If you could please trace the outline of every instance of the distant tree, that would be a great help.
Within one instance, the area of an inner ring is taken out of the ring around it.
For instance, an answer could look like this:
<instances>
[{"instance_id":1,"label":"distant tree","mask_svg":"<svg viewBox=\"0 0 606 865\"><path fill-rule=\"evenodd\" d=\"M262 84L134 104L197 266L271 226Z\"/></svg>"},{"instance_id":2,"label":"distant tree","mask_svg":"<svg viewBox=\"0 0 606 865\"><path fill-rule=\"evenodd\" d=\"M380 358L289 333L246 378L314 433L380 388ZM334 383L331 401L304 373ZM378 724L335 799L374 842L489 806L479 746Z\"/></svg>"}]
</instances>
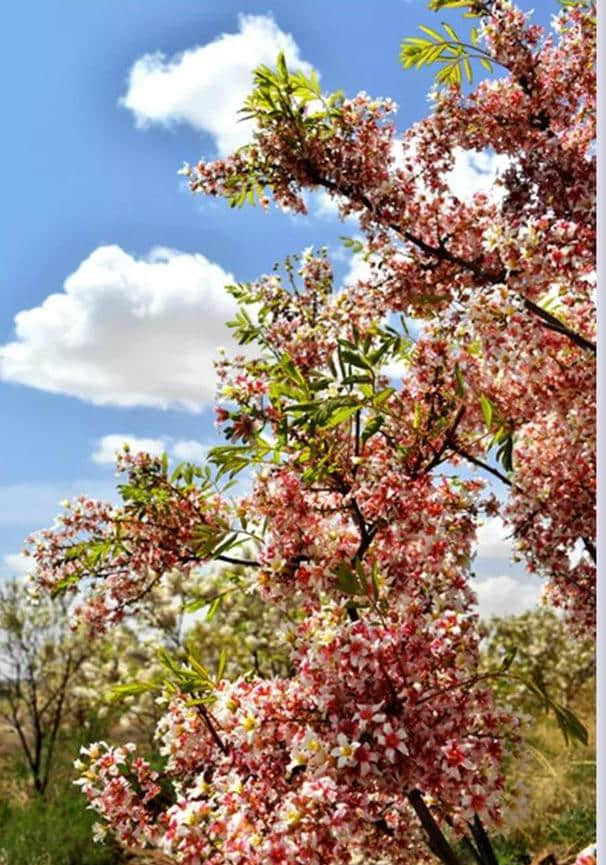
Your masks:
<instances>
[{"instance_id":1,"label":"distant tree","mask_svg":"<svg viewBox=\"0 0 606 865\"><path fill-rule=\"evenodd\" d=\"M507 658L512 658L509 672L535 684L567 708L573 708L579 690L595 676L596 665L595 644L591 638L581 639L571 634L565 623L550 608L540 608L516 616L494 617L487 626L482 654L488 670L497 666ZM524 705L536 712L538 696L532 694L523 683L513 678L508 678L499 683L499 688L512 705L520 707Z\"/></svg>"},{"instance_id":2,"label":"distant tree","mask_svg":"<svg viewBox=\"0 0 606 865\"><path fill-rule=\"evenodd\" d=\"M95 684L84 674L84 666L94 650L94 644L83 631L70 631L66 597L43 597L33 607L24 580L12 579L0 586L0 718L16 735L31 776L34 790L42 796L49 783L58 736L69 720L81 722L89 711Z\"/></svg>"}]
</instances>

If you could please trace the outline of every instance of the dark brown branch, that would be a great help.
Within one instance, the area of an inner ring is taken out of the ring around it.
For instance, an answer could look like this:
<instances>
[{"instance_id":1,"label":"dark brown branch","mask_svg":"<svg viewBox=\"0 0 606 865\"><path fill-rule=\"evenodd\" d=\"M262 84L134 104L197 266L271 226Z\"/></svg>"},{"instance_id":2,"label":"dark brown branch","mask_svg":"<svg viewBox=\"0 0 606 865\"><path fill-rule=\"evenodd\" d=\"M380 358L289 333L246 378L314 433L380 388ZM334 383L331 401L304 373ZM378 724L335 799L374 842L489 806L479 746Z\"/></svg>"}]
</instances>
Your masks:
<instances>
[{"instance_id":1,"label":"dark brown branch","mask_svg":"<svg viewBox=\"0 0 606 865\"><path fill-rule=\"evenodd\" d=\"M451 442L450 446L453 451L468 461L480 468L492 474L508 486L515 487L511 480L496 469L474 456L469 454L457 445Z\"/></svg>"},{"instance_id":2,"label":"dark brown branch","mask_svg":"<svg viewBox=\"0 0 606 865\"><path fill-rule=\"evenodd\" d=\"M587 537L583 537L583 543L586 550L589 554L595 564L597 559L596 548L594 543Z\"/></svg>"},{"instance_id":3,"label":"dark brown branch","mask_svg":"<svg viewBox=\"0 0 606 865\"><path fill-rule=\"evenodd\" d=\"M444 835L424 801L421 793L418 789L414 789L408 793L407 797L419 820L427 836L427 842L430 849L445 865L460 865L462 864Z\"/></svg>"},{"instance_id":4,"label":"dark brown branch","mask_svg":"<svg viewBox=\"0 0 606 865\"><path fill-rule=\"evenodd\" d=\"M461 406L458 411L452 424L445 436L442 445L434 455L425 469L425 473L428 473L439 464L444 454L449 448L454 449L453 440L457 429L462 419L465 412L465 406Z\"/></svg>"},{"instance_id":5,"label":"dark brown branch","mask_svg":"<svg viewBox=\"0 0 606 865\"><path fill-rule=\"evenodd\" d=\"M544 326L567 337L579 347L596 354L596 344L569 328L556 317L529 299L524 298L524 304L525 308L541 319Z\"/></svg>"},{"instance_id":6,"label":"dark brown branch","mask_svg":"<svg viewBox=\"0 0 606 865\"><path fill-rule=\"evenodd\" d=\"M498 865L498 861L489 838L478 815L475 813L473 822L468 823L479 852L482 859L483 865Z\"/></svg>"},{"instance_id":7,"label":"dark brown branch","mask_svg":"<svg viewBox=\"0 0 606 865\"><path fill-rule=\"evenodd\" d=\"M468 850L479 865L486 865L482 856L478 849L474 845L468 835L464 835L461 840L461 844ZM445 820L449 827L454 828L454 822L449 815L445 815Z\"/></svg>"},{"instance_id":8,"label":"dark brown branch","mask_svg":"<svg viewBox=\"0 0 606 865\"><path fill-rule=\"evenodd\" d=\"M483 859L471 841L468 836L464 836L462 840L463 845L472 855L476 862L480 865L484 865Z\"/></svg>"},{"instance_id":9,"label":"dark brown branch","mask_svg":"<svg viewBox=\"0 0 606 865\"><path fill-rule=\"evenodd\" d=\"M252 560L242 559L238 559L230 556L220 555L214 558L215 561L222 561L227 563L249 567L253 567L257 568L260 567L260 563L256 561Z\"/></svg>"},{"instance_id":10,"label":"dark brown branch","mask_svg":"<svg viewBox=\"0 0 606 865\"><path fill-rule=\"evenodd\" d=\"M203 717L210 733L215 742L225 756L229 753L227 746L223 742L218 733L204 704L199 704L198 706L199 710Z\"/></svg>"},{"instance_id":11,"label":"dark brown branch","mask_svg":"<svg viewBox=\"0 0 606 865\"><path fill-rule=\"evenodd\" d=\"M19 718L17 709L10 695L8 697L11 708L11 717L10 721L11 725L18 735L29 766L33 775L35 771L35 767L33 758L20 718Z\"/></svg>"},{"instance_id":12,"label":"dark brown branch","mask_svg":"<svg viewBox=\"0 0 606 865\"><path fill-rule=\"evenodd\" d=\"M389 223L388 227L404 239L418 248L426 255L458 266L474 275L479 281L494 284L505 282L508 273L504 268L498 271L485 270L481 264L481 259L467 260L453 253L441 241L436 247L396 223ZM540 318L545 326L567 337L579 347L596 354L596 345L585 337L568 327L564 323L529 299L523 297L524 306L530 312ZM372 214L375 210L370 198L347 185L341 185L327 178L322 177L309 162L306 166L311 180L329 190L362 204Z\"/></svg>"}]
</instances>

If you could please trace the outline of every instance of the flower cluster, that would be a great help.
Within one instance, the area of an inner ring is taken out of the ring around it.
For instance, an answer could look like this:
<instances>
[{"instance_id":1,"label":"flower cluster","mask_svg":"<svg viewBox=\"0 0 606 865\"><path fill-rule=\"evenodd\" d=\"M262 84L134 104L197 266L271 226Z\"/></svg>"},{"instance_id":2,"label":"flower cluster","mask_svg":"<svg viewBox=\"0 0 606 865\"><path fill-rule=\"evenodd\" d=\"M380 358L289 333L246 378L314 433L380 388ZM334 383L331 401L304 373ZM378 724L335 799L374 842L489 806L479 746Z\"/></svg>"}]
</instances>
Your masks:
<instances>
[{"instance_id":1,"label":"flower cluster","mask_svg":"<svg viewBox=\"0 0 606 865\"><path fill-rule=\"evenodd\" d=\"M36 566L36 581L41 588L55 592L66 589L77 590L79 582L85 577L94 587L83 600L79 598L75 605L75 615L93 630L103 630L109 623L122 620L126 605L132 604L149 592L163 576L177 567L186 574L209 558L208 551L228 532L230 514L226 502L206 484L195 485L180 477L171 477L162 460L143 453L133 455L125 451L118 463L119 472L127 472L127 482L120 487L125 504L120 507L83 498L67 503L65 513L58 518L55 527L37 533L29 539L30 551Z\"/></svg>"},{"instance_id":2,"label":"flower cluster","mask_svg":"<svg viewBox=\"0 0 606 865\"><path fill-rule=\"evenodd\" d=\"M174 697L158 730L161 753L166 757L165 776L171 791L160 804L157 777L140 761L134 761L125 774L119 768L125 761L125 750L93 746L81 782L93 808L107 820L124 843L135 845L146 839L186 865L200 861L245 863L348 862L352 853L382 853L394 862L411 861L410 841L419 833L406 791L422 789L438 812L448 813L462 832L475 813L494 821L500 818L503 783L500 767L503 727L515 728L512 716L495 708L480 676L473 674L476 650L473 621L464 614L427 615L425 623L408 619L384 624L350 623L340 607L332 607L306 620L296 637L294 654L297 676L287 679L221 681L209 702L189 704L184 697Z\"/></svg>"}]
</instances>

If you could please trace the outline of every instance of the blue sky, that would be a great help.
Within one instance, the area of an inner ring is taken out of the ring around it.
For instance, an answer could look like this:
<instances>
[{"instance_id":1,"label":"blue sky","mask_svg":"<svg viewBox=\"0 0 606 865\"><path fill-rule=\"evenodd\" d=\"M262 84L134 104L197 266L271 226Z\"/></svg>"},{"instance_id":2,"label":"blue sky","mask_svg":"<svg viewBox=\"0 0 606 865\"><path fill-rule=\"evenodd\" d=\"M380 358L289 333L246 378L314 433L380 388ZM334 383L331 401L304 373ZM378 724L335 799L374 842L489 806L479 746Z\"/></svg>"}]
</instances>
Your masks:
<instances>
[{"instance_id":1,"label":"blue sky","mask_svg":"<svg viewBox=\"0 0 606 865\"><path fill-rule=\"evenodd\" d=\"M114 485L113 467L105 460L116 433L156 440L182 456L214 438L210 397L213 388L212 353L226 338L220 322L228 310L221 287L229 276L245 281L271 269L274 262L313 243L339 249L339 235L355 233L355 225L341 225L320 198L314 199L307 219L249 209L233 212L222 203L191 196L177 170L183 162L216 155L243 132L234 124L230 106L248 81L247 65L270 61L284 45L293 62L317 67L324 88L392 97L399 103L398 125L402 130L426 113L430 76L423 72L404 72L397 61L400 41L421 23L440 23L418 0L382 0L380 5L359 0L246 2L193 0L59 0L25 1L4 10L5 43L2 58L4 134L0 142L5 221L0 236L0 387L2 458L0 470L0 574L12 572L25 535L51 521L61 499L81 492L106 497ZM477 570L483 578L521 575L509 562L495 525ZM459 165L458 183L479 182L499 166L470 156ZM535 6L537 19L544 24L556 6L543 0ZM344 274L351 262L339 261L337 266Z\"/></svg>"}]
</instances>

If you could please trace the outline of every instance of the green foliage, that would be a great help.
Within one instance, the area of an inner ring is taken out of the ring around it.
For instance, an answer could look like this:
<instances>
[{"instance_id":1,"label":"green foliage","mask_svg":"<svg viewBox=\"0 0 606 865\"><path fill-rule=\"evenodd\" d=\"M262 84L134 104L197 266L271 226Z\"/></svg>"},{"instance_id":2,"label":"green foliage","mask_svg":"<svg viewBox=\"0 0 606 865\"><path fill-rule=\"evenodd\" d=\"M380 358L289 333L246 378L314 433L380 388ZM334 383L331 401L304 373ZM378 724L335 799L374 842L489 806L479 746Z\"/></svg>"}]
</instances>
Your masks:
<instances>
[{"instance_id":1,"label":"green foliage","mask_svg":"<svg viewBox=\"0 0 606 865\"><path fill-rule=\"evenodd\" d=\"M253 673L262 676L288 675L290 669L288 636L290 628L299 620L299 611L294 607L285 607L281 610L264 603L258 594L246 592L246 583L239 582L236 574L227 570L206 576L206 588L201 599L205 604L199 608L204 615L196 619L185 639L186 652L203 666L215 680L224 676L231 677Z\"/></svg>"},{"instance_id":2,"label":"green foliage","mask_svg":"<svg viewBox=\"0 0 606 865\"><path fill-rule=\"evenodd\" d=\"M440 67L435 75L435 80L438 85L461 85L464 78L470 84L473 78L471 61L478 61L485 70L492 74L494 59L479 46L479 36L477 28L470 29L469 42L463 41L449 23L442 22L443 33L421 24L420 29L426 36L406 37L401 44L400 59L405 69L412 68L418 69L436 64ZM459 0L446 0L442 2L433 3L433 8L438 9L460 7L469 7L473 5ZM468 10L467 17L476 15Z\"/></svg>"},{"instance_id":3,"label":"green foliage","mask_svg":"<svg viewBox=\"0 0 606 865\"><path fill-rule=\"evenodd\" d=\"M334 121L341 115L344 95L340 90L328 95L321 92L318 76L314 69L308 77L301 71L292 72L288 70L283 53L279 53L275 70L263 64L254 70L254 88L241 110L242 119L254 119L259 130L279 127L282 135L295 145L309 138L328 138L334 134ZM263 197L265 188L271 185L272 166L253 159L245 170L234 173L226 184L226 196L231 207L241 207L245 204L254 204ZM245 145L243 149L250 151L250 145Z\"/></svg>"},{"instance_id":4,"label":"green foliage","mask_svg":"<svg viewBox=\"0 0 606 865\"><path fill-rule=\"evenodd\" d=\"M200 466L187 462L171 467L165 454L162 459L150 459L143 468L138 466L130 467L127 482L117 485L124 504L115 517L110 532L102 531L87 537L74 539L63 554L72 565L70 574L56 585L54 595L60 594L70 587L88 578L102 578L115 560L122 554L129 556L141 539L132 536L130 529L133 518L140 524L153 517L154 524L170 524L174 517L175 501L194 495L199 509L203 510L206 501L218 492L223 493L229 488L229 483L217 486L222 473L214 473L210 465ZM212 523L208 524L201 518L193 538L192 553L202 561L218 557L242 542L239 532L232 530L227 520L221 520L215 514ZM245 459L238 462L238 471L250 463Z\"/></svg>"},{"instance_id":5,"label":"green foliage","mask_svg":"<svg viewBox=\"0 0 606 865\"><path fill-rule=\"evenodd\" d=\"M279 122L286 116L293 121L293 130L318 135L330 135L331 121L340 115L344 95L342 91L338 91L326 97L322 94L316 70L312 70L308 77L302 71L290 72L287 67L284 55L281 51L277 58L275 70L262 64L254 70L254 89L247 99L241 112L244 119L255 119L261 128ZM316 110L307 111L305 108L313 104Z\"/></svg>"},{"instance_id":6,"label":"green foliage","mask_svg":"<svg viewBox=\"0 0 606 865\"><path fill-rule=\"evenodd\" d=\"M544 685L536 680L530 681L517 676L511 678L520 682L543 703L545 710L551 711L567 745L577 741L586 746L589 740L587 729L575 713L550 697Z\"/></svg>"},{"instance_id":7,"label":"green foliage","mask_svg":"<svg viewBox=\"0 0 606 865\"><path fill-rule=\"evenodd\" d=\"M210 461L216 466L218 480L224 476L231 478L250 466L265 463L280 464L283 453L293 440L307 444L299 449L298 461L307 465L302 477L303 481L320 480L335 472L338 457L335 437L321 436L322 432L342 427L354 431L358 456L371 437L380 433L385 421L383 405L395 391L388 384L382 371L386 363L392 360L405 361L414 343L404 333L390 326L378 327L362 337L354 328L350 338L339 338L334 356L328 359L326 367L304 375L289 354L271 352L265 341L264 329L274 316L279 315L289 296L285 290L270 301L250 283L228 287L241 309L230 325L239 344L256 343L261 355L250 363L251 374L263 374L270 382L267 394L270 405L282 418L278 433L270 443L263 435L266 423L266 409L252 405L239 413L232 412L224 431L229 439L236 424L248 419L251 431L245 443L217 446L209 452ZM255 305L255 320L246 308ZM228 387L223 395L229 399Z\"/></svg>"},{"instance_id":8,"label":"green foliage","mask_svg":"<svg viewBox=\"0 0 606 865\"><path fill-rule=\"evenodd\" d=\"M595 746L592 737L587 745L569 749L563 741L555 721L550 717L535 716L527 734L528 747L508 771L509 779L515 779L526 792L524 800L519 803L519 812L506 826L502 836L497 839L497 849L525 851L532 855L544 849L555 851L557 859L565 861L595 839ZM579 708L584 724L592 731L595 727L595 707L593 691L588 682L579 697Z\"/></svg>"},{"instance_id":9,"label":"green foliage","mask_svg":"<svg viewBox=\"0 0 606 865\"><path fill-rule=\"evenodd\" d=\"M512 425L508 420L502 417L494 403L484 394L480 394L479 400L485 425L488 432L492 432L496 429L488 446L488 450L496 447L495 458L503 467L507 473L513 472L513 447L514 443ZM457 378L459 394L463 383Z\"/></svg>"},{"instance_id":10,"label":"green foliage","mask_svg":"<svg viewBox=\"0 0 606 865\"><path fill-rule=\"evenodd\" d=\"M513 432L501 426L493 438L489 448L497 444L496 459L508 473L513 471Z\"/></svg>"}]
</instances>

